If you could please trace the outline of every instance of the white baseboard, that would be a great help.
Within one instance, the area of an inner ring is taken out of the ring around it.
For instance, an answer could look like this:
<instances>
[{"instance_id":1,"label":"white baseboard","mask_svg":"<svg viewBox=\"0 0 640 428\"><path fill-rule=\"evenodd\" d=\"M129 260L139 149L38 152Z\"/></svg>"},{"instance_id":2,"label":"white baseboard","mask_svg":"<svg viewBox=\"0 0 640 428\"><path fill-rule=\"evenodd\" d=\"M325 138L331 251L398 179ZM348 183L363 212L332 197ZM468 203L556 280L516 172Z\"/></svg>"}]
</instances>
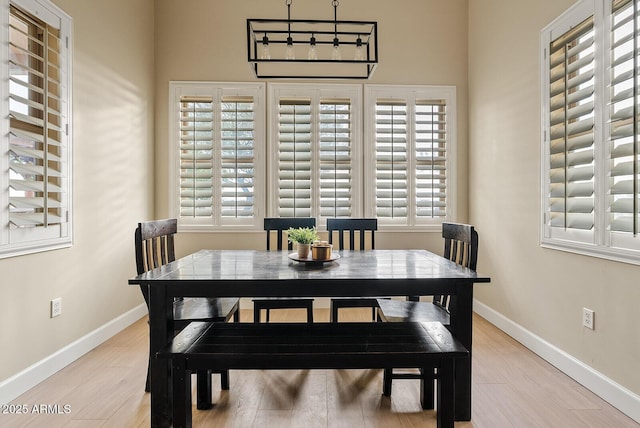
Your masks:
<instances>
[{"instance_id":1,"label":"white baseboard","mask_svg":"<svg viewBox=\"0 0 640 428\"><path fill-rule=\"evenodd\" d=\"M147 314L146 304L142 304L100 327L38 362L0 383L0 404L5 404L10 402L39 383L43 381L102 343L109 339Z\"/></svg>"},{"instance_id":2,"label":"white baseboard","mask_svg":"<svg viewBox=\"0 0 640 428\"><path fill-rule=\"evenodd\" d=\"M640 424L640 396L631 391L567 353L529 331L488 306L474 299L474 311L545 360L572 378ZM633 371L638 368L629 368Z\"/></svg>"}]
</instances>

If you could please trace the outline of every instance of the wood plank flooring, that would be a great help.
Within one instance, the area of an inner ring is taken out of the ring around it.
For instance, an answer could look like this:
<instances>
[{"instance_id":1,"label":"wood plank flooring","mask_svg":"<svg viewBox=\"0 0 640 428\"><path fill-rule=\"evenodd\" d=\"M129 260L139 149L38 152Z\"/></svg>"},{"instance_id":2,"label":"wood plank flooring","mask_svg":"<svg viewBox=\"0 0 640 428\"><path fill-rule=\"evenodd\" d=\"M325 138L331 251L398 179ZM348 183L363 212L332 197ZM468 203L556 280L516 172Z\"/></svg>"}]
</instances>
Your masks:
<instances>
[{"instance_id":1,"label":"wood plank flooring","mask_svg":"<svg viewBox=\"0 0 640 428\"><path fill-rule=\"evenodd\" d=\"M325 427L436 427L435 412L420 410L418 382L410 380L394 380L391 400L382 396L382 373L378 370L296 370L292 371L231 371L230 391L220 391L218 377L214 374L214 408L207 411L193 410L194 427L278 427L306 428ZM456 428L548 427L579 428L640 427L638 424L544 361L479 316L474 317L473 398L472 421L455 423ZM149 394L144 393L148 336L146 318L133 325L12 402L12 406L26 406L26 414L0 414L0 427L90 427L149 427ZM272 311L272 321L305 320L304 312L298 310ZM368 320L370 309L353 309L341 312L341 321ZM316 321L328 321L328 310L319 309L314 314ZM242 321L251 321L252 312L243 310Z\"/></svg>"}]
</instances>

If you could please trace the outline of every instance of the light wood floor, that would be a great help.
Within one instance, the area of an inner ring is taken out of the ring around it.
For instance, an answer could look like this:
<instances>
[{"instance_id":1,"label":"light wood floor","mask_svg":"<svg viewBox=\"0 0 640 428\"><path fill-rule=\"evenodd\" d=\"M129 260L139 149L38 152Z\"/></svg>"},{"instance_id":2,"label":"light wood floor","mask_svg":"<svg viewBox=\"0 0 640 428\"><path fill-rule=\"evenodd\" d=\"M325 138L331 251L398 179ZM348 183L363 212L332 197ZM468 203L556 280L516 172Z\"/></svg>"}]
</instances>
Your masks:
<instances>
[{"instance_id":1,"label":"light wood floor","mask_svg":"<svg viewBox=\"0 0 640 428\"><path fill-rule=\"evenodd\" d=\"M192 410L195 427L307 427L435 427L435 412L420 410L417 380L394 380L392 399L381 396L382 376L379 370L299 370L295 371L231 371L230 391L220 391L218 377L214 377L214 408L208 411ZM538 357L480 317L474 317L473 394L472 421L456 423L456 428L549 427L557 428L586 427L640 427L632 420ZM143 319L15 400L12 405L27 405L28 414L16 415L0 414L0 427L149 427L149 394L144 393L148 336L146 319ZM294 309L272 314L273 320L304 320L304 314ZM366 320L369 310L355 309L341 314L341 320L349 321ZM60 414L34 413L33 406L48 405L48 411L55 411L58 404ZM316 310L316 321L328 321L328 310ZM240 314L244 321L251 321L252 315L249 310Z\"/></svg>"}]
</instances>

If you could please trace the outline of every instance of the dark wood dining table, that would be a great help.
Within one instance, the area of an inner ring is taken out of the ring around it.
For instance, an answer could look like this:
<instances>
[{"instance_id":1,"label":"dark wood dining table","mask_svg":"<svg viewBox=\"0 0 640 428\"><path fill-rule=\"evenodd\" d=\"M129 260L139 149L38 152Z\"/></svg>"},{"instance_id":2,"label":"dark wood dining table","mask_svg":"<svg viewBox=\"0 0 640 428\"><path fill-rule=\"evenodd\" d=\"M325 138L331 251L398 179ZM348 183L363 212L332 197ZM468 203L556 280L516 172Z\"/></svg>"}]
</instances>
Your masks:
<instances>
[{"instance_id":1,"label":"dark wood dining table","mask_svg":"<svg viewBox=\"0 0 640 428\"><path fill-rule=\"evenodd\" d=\"M155 354L172 339L174 329L172 308L174 297L360 297L383 296L427 296L437 294L448 294L452 296L450 305L451 319L450 328L455 337L472 353L472 309L474 284L490 282L490 278L458 265L436 254L423 250L395 250L341 251L337 260L326 263L307 263L290 260L288 252L240 250L201 250L166 265L130 279L129 284L148 286L150 299L149 314L151 356ZM171 426L170 366L167 361L153 358L151 364L151 426L162 427ZM456 421L471 420L471 357L456 365L455 405Z\"/></svg>"}]
</instances>

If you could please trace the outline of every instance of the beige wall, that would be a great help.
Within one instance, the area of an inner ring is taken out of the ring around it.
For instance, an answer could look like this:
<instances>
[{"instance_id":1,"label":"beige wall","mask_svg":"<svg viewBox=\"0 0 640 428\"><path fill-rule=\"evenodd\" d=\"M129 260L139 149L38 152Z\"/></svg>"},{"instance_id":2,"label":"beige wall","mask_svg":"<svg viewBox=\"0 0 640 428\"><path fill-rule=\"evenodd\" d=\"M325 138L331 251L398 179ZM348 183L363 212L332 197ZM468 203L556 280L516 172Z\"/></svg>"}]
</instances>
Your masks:
<instances>
[{"instance_id":1,"label":"beige wall","mask_svg":"<svg viewBox=\"0 0 640 428\"><path fill-rule=\"evenodd\" d=\"M0 260L0 295L3 299L0 314L0 343L4 344L0 359L0 382L53 353L143 302L139 289L127 285L127 279L135 273L133 246L133 231L139 219L152 217L153 121L154 101L153 0L53 0L74 19L73 97L74 145L73 173L74 197L74 244L71 248ZM49 301L62 296L63 315L54 319L49 319Z\"/></svg>"},{"instance_id":2,"label":"beige wall","mask_svg":"<svg viewBox=\"0 0 640 428\"><path fill-rule=\"evenodd\" d=\"M213 1L191 0L156 0L156 92L157 96L156 149L156 174L157 186L156 213L160 218L168 215L168 139L167 110L169 80L255 81L246 59L246 18L286 18L286 2L278 0L219 0ZM460 219L466 220L467 210L467 0L405 0L389 2L372 2L368 0L351 0L340 2L337 19L378 20L380 63L369 83L424 84L456 85L457 89L459 160L458 164L459 206ZM183 254L203 247L246 248L263 248L265 244L263 233L233 234L204 234L182 233L177 240L178 253ZM442 244L439 234L380 233L377 237L377 247L428 248L440 251ZM294 1L291 10L292 18L333 19L331 1L307 1Z\"/></svg>"},{"instance_id":3,"label":"beige wall","mask_svg":"<svg viewBox=\"0 0 640 428\"><path fill-rule=\"evenodd\" d=\"M475 287L479 300L545 340L634 392L640 395L640 337L636 315L640 298L640 267L542 248L539 244L540 196L540 86L539 31L573 4L573 0L530 1L526 0L469 0L469 60L470 220L477 226L480 236L479 269L491 276L492 284ZM595 310L595 332L581 326L582 307Z\"/></svg>"}]
</instances>

